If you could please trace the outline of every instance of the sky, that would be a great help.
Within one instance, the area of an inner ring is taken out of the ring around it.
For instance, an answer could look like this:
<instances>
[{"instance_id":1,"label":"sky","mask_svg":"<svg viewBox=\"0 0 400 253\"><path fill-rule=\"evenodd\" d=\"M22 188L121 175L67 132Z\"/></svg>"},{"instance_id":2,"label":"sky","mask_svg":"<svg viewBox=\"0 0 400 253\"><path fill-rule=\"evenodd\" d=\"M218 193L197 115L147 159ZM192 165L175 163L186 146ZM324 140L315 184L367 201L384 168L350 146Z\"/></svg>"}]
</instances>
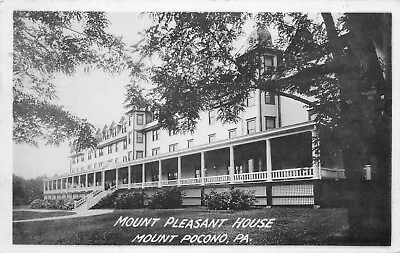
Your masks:
<instances>
[{"instance_id":1,"label":"sky","mask_svg":"<svg viewBox=\"0 0 400 253\"><path fill-rule=\"evenodd\" d=\"M59 101L55 102L63 106L69 111L79 117L85 118L96 127L101 127L121 118L126 111L123 104L125 97L125 86L129 80L128 73L125 72L119 75L112 76L99 70L92 70L86 74L82 69L78 69L77 73L72 76L58 75L55 80L58 91ZM69 148L67 142L58 147L46 145L41 141L38 148L23 144L13 144L13 173L28 179L43 175L50 176L57 174L63 174L69 172ZM138 13L107 13L111 23L109 31L116 35L121 35L127 44L134 44L139 38L138 33L151 24L150 20L144 17L140 18Z\"/></svg>"},{"instance_id":2,"label":"sky","mask_svg":"<svg viewBox=\"0 0 400 253\"><path fill-rule=\"evenodd\" d=\"M78 69L77 73L72 76L58 75L54 82L57 86L59 99L56 103L63 106L73 114L81 118L85 118L96 127L102 128L105 124L110 125L113 121L117 121L123 116L126 111L123 103L125 99L125 86L129 81L129 76L127 72L112 76L99 70L92 70L87 73L80 69ZM13 144L13 173L24 178L34 178L38 176L50 176L64 174L69 172L69 152L68 141L58 147L54 146L44 145L44 142L39 142L38 148L23 144ZM137 34L152 24L149 17L133 12L129 13L117 12L119 13L106 13L111 23L108 31L114 35L123 36L123 40L129 45L136 43L141 37ZM244 27L245 32L249 34L253 31L254 22L247 22ZM241 48L246 43L247 37L245 34L235 45L237 49ZM277 31L270 29L273 41L277 38Z\"/></svg>"}]
</instances>

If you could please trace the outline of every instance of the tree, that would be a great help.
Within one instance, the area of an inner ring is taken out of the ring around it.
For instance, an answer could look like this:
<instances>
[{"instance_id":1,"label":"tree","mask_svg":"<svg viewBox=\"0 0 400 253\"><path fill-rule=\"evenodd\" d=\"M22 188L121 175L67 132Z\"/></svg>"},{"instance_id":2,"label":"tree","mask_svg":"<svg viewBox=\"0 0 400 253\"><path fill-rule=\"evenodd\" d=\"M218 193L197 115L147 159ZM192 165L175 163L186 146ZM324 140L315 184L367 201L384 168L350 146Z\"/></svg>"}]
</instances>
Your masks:
<instances>
[{"instance_id":1,"label":"tree","mask_svg":"<svg viewBox=\"0 0 400 253\"><path fill-rule=\"evenodd\" d=\"M16 143L26 143L37 146L38 139L42 138L46 140L46 144L52 144L57 145L64 141L73 137L79 136L78 140L91 140L85 143L77 142L80 149L91 147L96 144L92 139L86 137L93 134L95 129L90 123L73 115L61 106L54 104L57 99L56 85L53 80L56 74L72 75L78 67L84 67L86 72L91 68L98 68L110 73L118 73L124 66L122 59L126 56L126 48L121 39L106 32L109 22L103 12L71 12L15 11L13 17L13 93L14 97L13 106L13 117L14 123L13 138Z\"/></svg>"},{"instance_id":2,"label":"tree","mask_svg":"<svg viewBox=\"0 0 400 253\"><path fill-rule=\"evenodd\" d=\"M328 158L339 152L346 171L349 188L349 217L350 235L355 243L364 242L386 244L390 241L390 219L391 91L391 18L390 14L345 14L335 23L330 13L322 13L323 22L317 22L304 13L261 13L254 16L244 13L152 13L155 24L145 31L146 39L141 51L144 57L159 57L160 64L149 69L150 79L156 86L151 94L153 99L148 105L159 111L159 121L162 127L180 131L189 131L195 128L201 110L217 109L219 119L226 122L238 120L238 113L244 109L246 99L252 89L259 89L301 101L314 110L321 141L329 140L329 147L321 150L322 158ZM244 53L235 44L242 35L244 22L251 17L256 21L259 28L263 26L275 26L280 36L274 48L268 43L268 33L256 37L259 41L248 46ZM281 60L279 66L260 72L260 55L267 50L276 52ZM364 165L372 163L375 173L372 182L365 181L363 177Z\"/></svg>"}]
</instances>

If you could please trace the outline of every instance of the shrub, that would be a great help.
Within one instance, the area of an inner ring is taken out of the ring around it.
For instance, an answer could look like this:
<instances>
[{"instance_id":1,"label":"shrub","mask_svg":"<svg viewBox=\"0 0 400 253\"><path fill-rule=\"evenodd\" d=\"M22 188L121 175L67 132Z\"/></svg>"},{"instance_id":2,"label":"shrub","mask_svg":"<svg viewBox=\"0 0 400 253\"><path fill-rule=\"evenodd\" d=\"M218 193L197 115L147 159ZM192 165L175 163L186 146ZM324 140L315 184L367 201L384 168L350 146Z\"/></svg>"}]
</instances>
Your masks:
<instances>
[{"instance_id":1,"label":"shrub","mask_svg":"<svg viewBox=\"0 0 400 253\"><path fill-rule=\"evenodd\" d=\"M145 194L142 192L126 192L115 198L114 204L115 208L120 209L134 209L143 208L144 206L144 202Z\"/></svg>"},{"instance_id":2,"label":"shrub","mask_svg":"<svg viewBox=\"0 0 400 253\"><path fill-rule=\"evenodd\" d=\"M118 196L118 191L116 191L108 195L103 198L96 204L91 208L93 209L99 209L108 208L112 209L115 208L115 200Z\"/></svg>"},{"instance_id":3,"label":"shrub","mask_svg":"<svg viewBox=\"0 0 400 253\"><path fill-rule=\"evenodd\" d=\"M74 207L74 201L70 199L61 199L57 200L45 199L35 199L35 200L31 202L30 207L32 209L55 209L68 210L72 210Z\"/></svg>"},{"instance_id":4,"label":"shrub","mask_svg":"<svg viewBox=\"0 0 400 253\"><path fill-rule=\"evenodd\" d=\"M257 201L254 195L254 192L250 191L231 188L230 190L219 193L214 190L211 190L210 194L206 194L205 198L205 202L206 206L210 209L217 210L243 210L247 209Z\"/></svg>"},{"instance_id":5,"label":"shrub","mask_svg":"<svg viewBox=\"0 0 400 253\"><path fill-rule=\"evenodd\" d=\"M160 208L167 209L178 208L182 207L182 198L184 195L178 187L167 187L159 190L151 196L150 201L149 199L148 207L154 209L162 209Z\"/></svg>"}]
</instances>

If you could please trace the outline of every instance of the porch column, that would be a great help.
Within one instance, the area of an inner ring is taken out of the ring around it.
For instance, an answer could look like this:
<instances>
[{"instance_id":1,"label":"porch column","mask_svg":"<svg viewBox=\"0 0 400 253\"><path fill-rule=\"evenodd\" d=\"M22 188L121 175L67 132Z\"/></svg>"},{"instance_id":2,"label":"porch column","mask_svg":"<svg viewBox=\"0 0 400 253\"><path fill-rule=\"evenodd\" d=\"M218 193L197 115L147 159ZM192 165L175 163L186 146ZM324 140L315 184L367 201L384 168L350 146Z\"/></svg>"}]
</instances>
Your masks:
<instances>
[{"instance_id":1,"label":"porch column","mask_svg":"<svg viewBox=\"0 0 400 253\"><path fill-rule=\"evenodd\" d=\"M55 188L57 191L58 187L58 179L56 179L55 182Z\"/></svg>"},{"instance_id":2,"label":"porch column","mask_svg":"<svg viewBox=\"0 0 400 253\"><path fill-rule=\"evenodd\" d=\"M313 173L313 178L316 179L321 179L321 170L319 152L319 140L317 131L314 129L312 132L312 155Z\"/></svg>"},{"instance_id":3,"label":"porch column","mask_svg":"<svg viewBox=\"0 0 400 253\"><path fill-rule=\"evenodd\" d=\"M145 187L145 180L146 182L145 177L145 164L142 164L142 189L146 188Z\"/></svg>"},{"instance_id":4,"label":"porch column","mask_svg":"<svg viewBox=\"0 0 400 253\"><path fill-rule=\"evenodd\" d=\"M158 184L159 189L162 185L162 169L161 160L159 160L158 163L158 179L159 177Z\"/></svg>"},{"instance_id":5,"label":"porch column","mask_svg":"<svg viewBox=\"0 0 400 253\"><path fill-rule=\"evenodd\" d=\"M101 183L102 189L105 190L105 170L102 170L102 172L101 176L102 174L101 179L102 180Z\"/></svg>"},{"instance_id":6,"label":"porch column","mask_svg":"<svg viewBox=\"0 0 400 253\"><path fill-rule=\"evenodd\" d=\"M46 192L46 187L45 184L46 186L46 181L43 181L43 192Z\"/></svg>"},{"instance_id":7,"label":"porch column","mask_svg":"<svg viewBox=\"0 0 400 253\"><path fill-rule=\"evenodd\" d=\"M117 167L115 170L116 170L116 187L118 187L119 171Z\"/></svg>"},{"instance_id":8,"label":"porch column","mask_svg":"<svg viewBox=\"0 0 400 253\"><path fill-rule=\"evenodd\" d=\"M234 162L234 146L230 146L229 149L230 160L229 173L230 179L230 183L234 183L234 165L235 167Z\"/></svg>"},{"instance_id":9,"label":"porch column","mask_svg":"<svg viewBox=\"0 0 400 253\"><path fill-rule=\"evenodd\" d=\"M178 176L177 181L178 179L177 184L179 186L181 186L181 156L178 156L177 159L178 159L177 162L177 168L178 166L177 171Z\"/></svg>"},{"instance_id":10,"label":"porch column","mask_svg":"<svg viewBox=\"0 0 400 253\"><path fill-rule=\"evenodd\" d=\"M205 184L204 180L205 170L205 153L203 150L201 153L201 171L200 175L201 179L201 185L204 185Z\"/></svg>"},{"instance_id":11,"label":"porch column","mask_svg":"<svg viewBox=\"0 0 400 253\"><path fill-rule=\"evenodd\" d=\"M131 189L131 166L128 166L128 189Z\"/></svg>"},{"instance_id":12,"label":"porch column","mask_svg":"<svg viewBox=\"0 0 400 253\"><path fill-rule=\"evenodd\" d=\"M85 186L87 189L88 185L88 174L86 174L85 182Z\"/></svg>"},{"instance_id":13,"label":"porch column","mask_svg":"<svg viewBox=\"0 0 400 253\"><path fill-rule=\"evenodd\" d=\"M78 186L80 189L81 185L81 175L78 175Z\"/></svg>"},{"instance_id":14,"label":"porch column","mask_svg":"<svg viewBox=\"0 0 400 253\"><path fill-rule=\"evenodd\" d=\"M270 139L266 139L266 164L267 178L267 182L271 182L272 180L272 169L271 152L271 148Z\"/></svg>"},{"instance_id":15,"label":"porch column","mask_svg":"<svg viewBox=\"0 0 400 253\"><path fill-rule=\"evenodd\" d=\"M47 188L49 192L50 189L50 182L49 184L50 181L45 182L47 183Z\"/></svg>"}]
</instances>

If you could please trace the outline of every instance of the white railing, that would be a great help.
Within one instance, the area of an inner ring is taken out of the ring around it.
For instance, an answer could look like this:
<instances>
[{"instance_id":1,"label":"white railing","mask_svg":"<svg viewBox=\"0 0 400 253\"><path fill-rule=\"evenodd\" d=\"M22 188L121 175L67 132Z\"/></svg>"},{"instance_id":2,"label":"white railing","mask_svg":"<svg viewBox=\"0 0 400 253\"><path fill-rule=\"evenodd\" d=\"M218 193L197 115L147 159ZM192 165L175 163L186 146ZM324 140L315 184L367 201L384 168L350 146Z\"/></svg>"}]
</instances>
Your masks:
<instances>
[{"instance_id":1,"label":"white railing","mask_svg":"<svg viewBox=\"0 0 400 253\"><path fill-rule=\"evenodd\" d=\"M164 180L161 182L162 186L174 186L178 184L178 180Z\"/></svg>"},{"instance_id":2,"label":"white railing","mask_svg":"<svg viewBox=\"0 0 400 253\"><path fill-rule=\"evenodd\" d=\"M158 185L158 181L154 181L150 182L145 182L145 187L157 187Z\"/></svg>"},{"instance_id":3,"label":"white railing","mask_svg":"<svg viewBox=\"0 0 400 253\"><path fill-rule=\"evenodd\" d=\"M230 175L218 175L220 176L216 176L204 177L204 180L205 184L222 183L226 182L230 182Z\"/></svg>"},{"instance_id":4,"label":"white railing","mask_svg":"<svg viewBox=\"0 0 400 253\"><path fill-rule=\"evenodd\" d=\"M321 176L324 178L345 178L345 170L343 169L337 169L327 168L321 167Z\"/></svg>"},{"instance_id":5,"label":"white railing","mask_svg":"<svg viewBox=\"0 0 400 253\"><path fill-rule=\"evenodd\" d=\"M131 183L131 188L141 188L142 187L142 183Z\"/></svg>"},{"instance_id":6,"label":"white railing","mask_svg":"<svg viewBox=\"0 0 400 253\"><path fill-rule=\"evenodd\" d=\"M182 178L181 181L181 185L196 185L201 184L201 178Z\"/></svg>"},{"instance_id":7,"label":"white railing","mask_svg":"<svg viewBox=\"0 0 400 253\"><path fill-rule=\"evenodd\" d=\"M266 171L262 171L260 172L246 173L238 174L234 174L234 180L235 182L240 181L254 181L263 180L267 180L267 173Z\"/></svg>"},{"instance_id":8,"label":"white railing","mask_svg":"<svg viewBox=\"0 0 400 253\"><path fill-rule=\"evenodd\" d=\"M278 170L272 171L272 180L277 179L288 179L307 178L312 178L314 174L314 168L312 167L306 167L304 168L298 168L290 169Z\"/></svg>"}]
</instances>

